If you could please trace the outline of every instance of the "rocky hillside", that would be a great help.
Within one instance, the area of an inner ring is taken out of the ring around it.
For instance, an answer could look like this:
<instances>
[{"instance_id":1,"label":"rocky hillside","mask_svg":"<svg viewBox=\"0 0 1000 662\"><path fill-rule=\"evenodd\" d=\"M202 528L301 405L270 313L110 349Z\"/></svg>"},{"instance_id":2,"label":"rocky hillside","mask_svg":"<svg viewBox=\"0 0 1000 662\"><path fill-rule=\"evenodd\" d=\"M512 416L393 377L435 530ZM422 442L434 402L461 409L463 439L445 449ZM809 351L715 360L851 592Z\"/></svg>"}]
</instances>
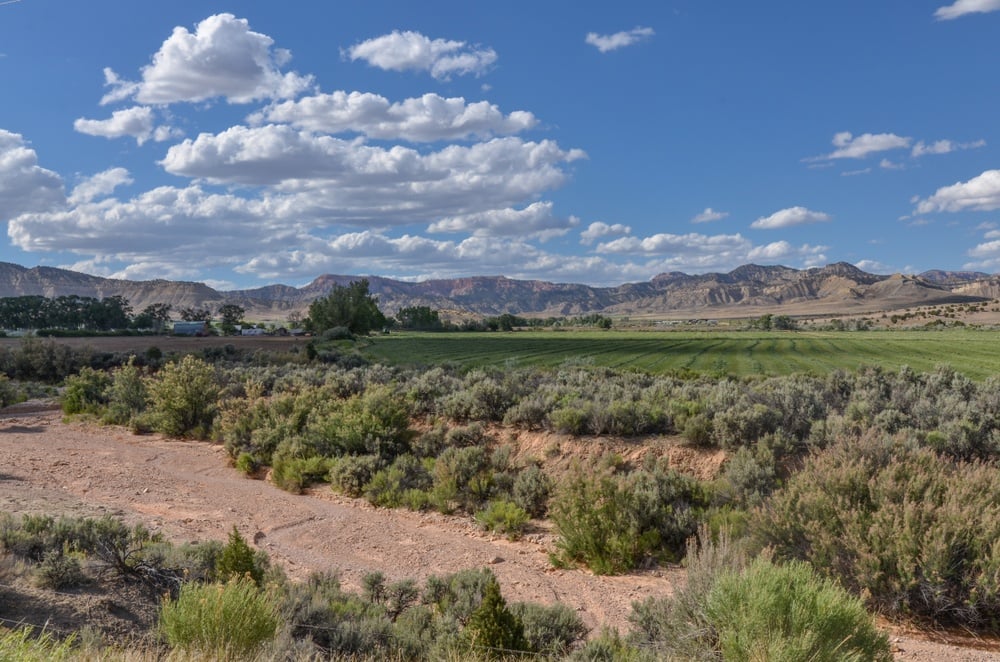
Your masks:
<instances>
[{"instance_id":1,"label":"rocky hillside","mask_svg":"<svg viewBox=\"0 0 1000 662\"><path fill-rule=\"evenodd\" d=\"M978 301L1000 297L1000 277L964 272L928 272L919 276L869 274L843 261L820 268L800 270L782 266L744 265L730 272L693 275L676 272L660 274L649 281L605 287L481 276L464 278L406 282L373 276L368 277L371 292L379 297L381 308L390 315L401 307L423 305L436 309L479 315L515 314L564 316L597 312L616 315L728 317L780 311L790 314L823 314L892 310L920 305ZM73 294L100 298L121 294L137 311L152 303L168 303L176 309L187 307L206 307L214 309L224 302L242 305L253 318L284 319L292 312L305 312L310 302L328 293L335 285L346 285L358 276L323 275L301 288L278 284L249 290L217 291L201 283L164 281L132 281L107 279L52 267L29 268L0 262L0 297L30 295L57 296Z\"/></svg>"}]
</instances>

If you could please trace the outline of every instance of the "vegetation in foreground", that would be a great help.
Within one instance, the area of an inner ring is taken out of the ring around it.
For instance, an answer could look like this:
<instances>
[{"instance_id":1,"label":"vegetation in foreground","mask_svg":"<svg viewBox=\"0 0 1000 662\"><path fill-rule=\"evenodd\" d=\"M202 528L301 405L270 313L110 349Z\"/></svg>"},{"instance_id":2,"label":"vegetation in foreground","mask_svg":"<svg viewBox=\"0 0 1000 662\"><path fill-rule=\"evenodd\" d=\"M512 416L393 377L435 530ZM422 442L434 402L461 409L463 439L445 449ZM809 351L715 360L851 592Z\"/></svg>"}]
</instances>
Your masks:
<instances>
[{"instance_id":1,"label":"vegetation in foreground","mask_svg":"<svg viewBox=\"0 0 1000 662\"><path fill-rule=\"evenodd\" d=\"M594 659L736 659L758 654L825 659L885 659L887 653L865 610L996 633L1000 550L994 550L1000 440L1000 381L975 381L946 366L928 372L867 366L853 372L765 377L624 372L570 362L552 369L516 366L466 369L445 365L424 369L371 364L348 350L351 340L332 338L309 354L275 357L221 353L148 362L123 361L109 371L88 367L65 380L64 411L169 434L222 441L237 467L253 477L268 466L275 484L295 492L317 482L379 505L472 515L482 526L515 537L530 529L532 518L551 517L559 536L554 563L614 573L683 559L699 592L635 605L630 633L600 633L584 644L577 635L563 650L546 654ZM472 646L471 641L501 641L503 648L540 651L535 618L559 623L561 618L533 607L507 606L490 590L491 617L466 635L473 609L457 619L438 600L402 600L432 587L387 587L374 576L364 596L353 596L337 614L380 615L381 641L397 641L394 627L422 622L417 649L378 648L351 629L335 641L363 641L355 651L419 658L447 637L448 646ZM543 429L570 435L679 436L689 445L726 450L729 459L718 478L699 481L655 460L634 467L613 456L565 474L552 474L544 458L517 458L504 437L504 429ZM282 588L314 606L310 585L325 586L321 604L333 604L338 593L319 578L305 588ZM77 575L66 554L50 559L52 584ZM761 615L736 612L739 595L770 606ZM268 593L279 607L288 595ZM331 642L311 643L331 651Z\"/></svg>"}]
</instances>

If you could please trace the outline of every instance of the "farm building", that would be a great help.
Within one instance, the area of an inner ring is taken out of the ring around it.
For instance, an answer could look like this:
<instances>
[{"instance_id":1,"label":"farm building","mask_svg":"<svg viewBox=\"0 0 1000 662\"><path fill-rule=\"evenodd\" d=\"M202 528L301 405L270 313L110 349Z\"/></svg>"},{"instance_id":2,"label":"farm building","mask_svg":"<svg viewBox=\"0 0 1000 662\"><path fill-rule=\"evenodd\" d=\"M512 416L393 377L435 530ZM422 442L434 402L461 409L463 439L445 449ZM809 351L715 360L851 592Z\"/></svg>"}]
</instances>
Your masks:
<instances>
[{"instance_id":1,"label":"farm building","mask_svg":"<svg viewBox=\"0 0 1000 662\"><path fill-rule=\"evenodd\" d=\"M195 336L202 337L210 335L210 326L208 321L178 321L173 323L173 327L172 331L173 335L190 336Z\"/></svg>"}]
</instances>

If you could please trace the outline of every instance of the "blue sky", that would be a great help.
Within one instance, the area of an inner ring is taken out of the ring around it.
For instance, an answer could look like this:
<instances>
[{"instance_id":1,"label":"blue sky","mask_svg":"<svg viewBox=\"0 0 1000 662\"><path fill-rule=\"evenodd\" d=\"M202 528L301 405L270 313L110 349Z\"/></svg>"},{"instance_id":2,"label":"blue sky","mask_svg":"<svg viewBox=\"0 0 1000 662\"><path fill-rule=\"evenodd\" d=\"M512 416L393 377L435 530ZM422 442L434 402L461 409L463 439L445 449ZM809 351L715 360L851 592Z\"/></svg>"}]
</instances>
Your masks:
<instances>
[{"instance_id":1,"label":"blue sky","mask_svg":"<svg viewBox=\"0 0 1000 662\"><path fill-rule=\"evenodd\" d=\"M719 0L470 2L376 0L312 3L187 1L137 4L120 0L0 0L0 220L7 228L0 261L64 267L117 278L198 280L229 289L275 283L302 284L323 273L377 275L407 279L488 275L605 285L645 280L659 273L726 271L748 262L809 268L843 260L878 273L950 269L1000 270L1000 0L869 0L740 2Z\"/></svg>"}]
</instances>

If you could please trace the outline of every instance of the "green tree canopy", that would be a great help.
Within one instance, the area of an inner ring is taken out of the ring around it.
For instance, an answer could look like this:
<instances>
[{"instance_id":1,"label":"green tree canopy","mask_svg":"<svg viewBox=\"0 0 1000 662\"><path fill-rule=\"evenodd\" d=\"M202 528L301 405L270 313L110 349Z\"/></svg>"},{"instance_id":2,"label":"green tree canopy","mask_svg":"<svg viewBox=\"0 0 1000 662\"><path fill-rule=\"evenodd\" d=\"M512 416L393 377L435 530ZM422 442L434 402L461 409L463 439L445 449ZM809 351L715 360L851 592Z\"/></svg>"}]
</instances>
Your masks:
<instances>
[{"instance_id":1,"label":"green tree canopy","mask_svg":"<svg viewBox=\"0 0 1000 662\"><path fill-rule=\"evenodd\" d=\"M237 304L228 303L220 306L218 312L221 318L221 327L225 333L234 333L236 325L242 323L245 313L245 309Z\"/></svg>"},{"instance_id":2,"label":"green tree canopy","mask_svg":"<svg viewBox=\"0 0 1000 662\"><path fill-rule=\"evenodd\" d=\"M369 280L362 279L345 286L336 285L327 296L316 300L310 305L308 323L311 330L318 333L336 327L346 327L354 334L367 334L373 330L382 328L386 323L386 318L379 309L377 298L369 293Z\"/></svg>"},{"instance_id":3,"label":"green tree canopy","mask_svg":"<svg viewBox=\"0 0 1000 662\"><path fill-rule=\"evenodd\" d=\"M434 310L427 306L415 306L402 308L396 313L395 317L401 328L413 330L440 330L443 326L438 311Z\"/></svg>"}]
</instances>

